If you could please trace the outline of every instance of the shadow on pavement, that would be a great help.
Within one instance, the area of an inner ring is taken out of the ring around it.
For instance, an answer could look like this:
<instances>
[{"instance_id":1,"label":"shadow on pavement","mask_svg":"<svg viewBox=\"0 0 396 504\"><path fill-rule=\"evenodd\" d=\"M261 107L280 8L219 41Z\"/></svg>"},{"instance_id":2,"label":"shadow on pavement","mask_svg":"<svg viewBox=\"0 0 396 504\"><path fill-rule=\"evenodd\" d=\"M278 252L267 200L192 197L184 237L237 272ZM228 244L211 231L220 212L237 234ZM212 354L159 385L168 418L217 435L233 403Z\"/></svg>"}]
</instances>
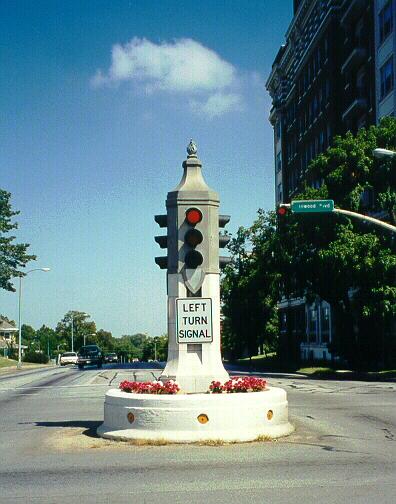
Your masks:
<instances>
[{"instance_id":1,"label":"shadow on pavement","mask_svg":"<svg viewBox=\"0 0 396 504\"><path fill-rule=\"evenodd\" d=\"M68 421L46 422L20 422L19 425L26 425L28 424L40 427L61 428L79 428L86 429L81 433L86 436L97 438L96 429L104 422L102 421L76 420L74 421Z\"/></svg>"}]
</instances>

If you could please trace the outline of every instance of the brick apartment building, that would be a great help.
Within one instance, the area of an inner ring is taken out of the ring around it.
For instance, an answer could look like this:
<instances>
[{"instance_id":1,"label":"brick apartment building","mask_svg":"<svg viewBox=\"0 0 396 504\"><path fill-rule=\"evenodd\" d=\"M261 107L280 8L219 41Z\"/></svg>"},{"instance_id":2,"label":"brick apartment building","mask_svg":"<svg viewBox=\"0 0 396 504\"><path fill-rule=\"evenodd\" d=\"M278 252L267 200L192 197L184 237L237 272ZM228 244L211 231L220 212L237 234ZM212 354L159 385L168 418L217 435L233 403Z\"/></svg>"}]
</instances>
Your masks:
<instances>
[{"instance_id":1,"label":"brick apartment building","mask_svg":"<svg viewBox=\"0 0 396 504\"><path fill-rule=\"evenodd\" d=\"M275 184L275 205L289 202L301 190L310 161L330 146L335 135L344 134L348 131L355 133L359 128L377 123L384 115L395 115L396 101L394 86L394 58L396 46L395 28L396 14L396 0L293 0L294 14L285 36L285 44L281 46L274 60L266 86L272 98L272 107L269 118L274 130ZM301 342L301 358L331 360L328 344L332 337L331 306L319 298L310 306L303 299L283 299L279 305L281 332L291 327L294 334ZM315 188L320 186L321 180L314 180L310 182Z\"/></svg>"}]
</instances>

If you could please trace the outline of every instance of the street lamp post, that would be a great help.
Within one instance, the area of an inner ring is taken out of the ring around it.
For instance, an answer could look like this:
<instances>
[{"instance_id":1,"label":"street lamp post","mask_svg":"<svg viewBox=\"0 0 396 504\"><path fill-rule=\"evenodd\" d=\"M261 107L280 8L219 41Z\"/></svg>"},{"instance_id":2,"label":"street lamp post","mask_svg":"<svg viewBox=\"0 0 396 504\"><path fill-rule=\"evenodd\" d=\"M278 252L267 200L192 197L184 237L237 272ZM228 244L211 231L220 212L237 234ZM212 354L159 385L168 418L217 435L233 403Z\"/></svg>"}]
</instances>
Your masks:
<instances>
[{"instance_id":1,"label":"street lamp post","mask_svg":"<svg viewBox=\"0 0 396 504\"><path fill-rule=\"evenodd\" d=\"M156 336L154 339L154 344L155 356L154 354L155 359L154 359L156 362L157 358L157 347L158 339Z\"/></svg>"},{"instance_id":2,"label":"street lamp post","mask_svg":"<svg viewBox=\"0 0 396 504\"><path fill-rule=\"evenodd\" d=\"M21 370L22 364L21 342L22 338L21 332L22 324L22 315L21 317L22 311L22 280L23 276L21 271L20 273L19 278L19 291L18 314L19 333L18 340L18 361L17 368ZM40 271L47 272L51 269L46 267L44 268L35 268L30 270L26 272L24 276L26 276L30 273L36 271Z\"/></svg>"},{"instance_id":3,"label":"street lamp post","mask_svg":"<svg viewBox=\"0 0 396 504\"><path fill-rule=\"evenodd\" d=\"M84 336L84 347L86 344L86 336L94 336L97 334L95 333L91 333L87 335L85 333Z\"/></svg>"},{"instance_id":4,"label":"street lamp post","mask_svg":"<svg viewBox=\"0 0 396 504\"><path fill-rule=\"evenodd\" d=\"M74 313L75 312L71 311L71 352L74 352ZM78 315L89 317L90 317L90 315L84 312L82 313L78 313ZM85 344L85 334L84 336L84 346Z\"/></svg>"}]
</instances>

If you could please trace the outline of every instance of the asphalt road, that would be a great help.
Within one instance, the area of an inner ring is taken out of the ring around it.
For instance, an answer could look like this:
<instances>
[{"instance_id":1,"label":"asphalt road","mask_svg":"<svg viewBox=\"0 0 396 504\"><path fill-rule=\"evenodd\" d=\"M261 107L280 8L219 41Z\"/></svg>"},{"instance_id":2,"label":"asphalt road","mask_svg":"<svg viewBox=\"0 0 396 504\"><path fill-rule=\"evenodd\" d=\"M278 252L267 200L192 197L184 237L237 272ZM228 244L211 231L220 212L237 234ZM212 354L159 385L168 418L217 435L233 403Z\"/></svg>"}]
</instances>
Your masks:
<instances>
[{"instance_id":1,"label":"asphalt road","mask_svg":"<svg viewBox=\"0 0 396 504\"><path fill-rule=\"evenodd\" d=\"M61 502L72 501L106 503L221 503L316 503L340 503L395 504L396 497L396 383L317 381L292 377L272 376L267 379L271 385L284 387L288 393L291 422L296 426L295 434L278 441L217 446L183 445L139 446L102 440L95 437L95 430L103 418L103 401L106 390L125 378L147 380L159 375L158 369L146 369L148 364L137 364L130 370L106 365L102 370L90 369L60 368L22 372L11 376L0 376L0 503Z\"/></svg>"}]
</instances>

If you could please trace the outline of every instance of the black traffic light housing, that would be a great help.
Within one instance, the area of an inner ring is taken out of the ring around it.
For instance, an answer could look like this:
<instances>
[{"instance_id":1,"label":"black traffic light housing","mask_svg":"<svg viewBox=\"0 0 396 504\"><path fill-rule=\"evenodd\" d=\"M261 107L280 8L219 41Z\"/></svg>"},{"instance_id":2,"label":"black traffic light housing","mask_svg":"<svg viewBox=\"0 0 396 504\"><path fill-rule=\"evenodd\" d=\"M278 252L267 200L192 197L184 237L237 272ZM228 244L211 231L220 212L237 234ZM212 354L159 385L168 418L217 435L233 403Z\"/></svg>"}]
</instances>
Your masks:
<instances>
[{"instance_id":1,"label":"black traffic light housing","mask_svg":"<svg viewBox=\"0 0 396 504\"><path fill-rule=\"evenodd\" d=\"M187 250L184 257L184 263L188 269L195 269L203 263L203 256L196 248L203 240L203 236L200 230L195 227L195 226L202 221L203 217L202 211L195 207L191 207L186 210L185 222L190 226L184 234L184 242Z\"/></svg>"},{"instance_id":2,"label":"black traffic light housing","mask_svg":"<svg viewBox=\"0 0 396 504\"><path fill-rule=\"evenodd\" d=\"M229 235L223 234L219 234L219 248L224 248L229 242L231 238ZM219 228L224 228L228 222L229 222L231 217L228 215L219 215ZM223 269L226 265L230 263L231 259L230 257L224 256L219 256L219 265L220 269Z\"/></svg>"},{"instance_id":3,"label":"black traffic light housing","mask_svg":"<svg viewBox=\"0 0 396 504\"><path fill-rule=\"evenodd\" d=\"M285 204L281 204L277 207L276 211L277 217L277 228L279 232L283 233L285 230L286 220L290 211L290 206L288 205L286 206Z\"/></svg>"},{"instance_id":4,"label":"black traffic light housing","mask_svg":"<svg viewBox=\"0 0 396 504\"><path fill-rule=\"evenodd\" d=\"M166 213L161 215L157 215L153 218L161 228L166 228L168 223L167 222L167 217ZM158 266L162 269L167 269L168 263L168 256L162 256L160 257L155 257L155 261ZM161 236L155 236L155 241L159 244L161 248L167 248L168 243L167 242L167 235Z\"/></svg>"}]
</instances>

